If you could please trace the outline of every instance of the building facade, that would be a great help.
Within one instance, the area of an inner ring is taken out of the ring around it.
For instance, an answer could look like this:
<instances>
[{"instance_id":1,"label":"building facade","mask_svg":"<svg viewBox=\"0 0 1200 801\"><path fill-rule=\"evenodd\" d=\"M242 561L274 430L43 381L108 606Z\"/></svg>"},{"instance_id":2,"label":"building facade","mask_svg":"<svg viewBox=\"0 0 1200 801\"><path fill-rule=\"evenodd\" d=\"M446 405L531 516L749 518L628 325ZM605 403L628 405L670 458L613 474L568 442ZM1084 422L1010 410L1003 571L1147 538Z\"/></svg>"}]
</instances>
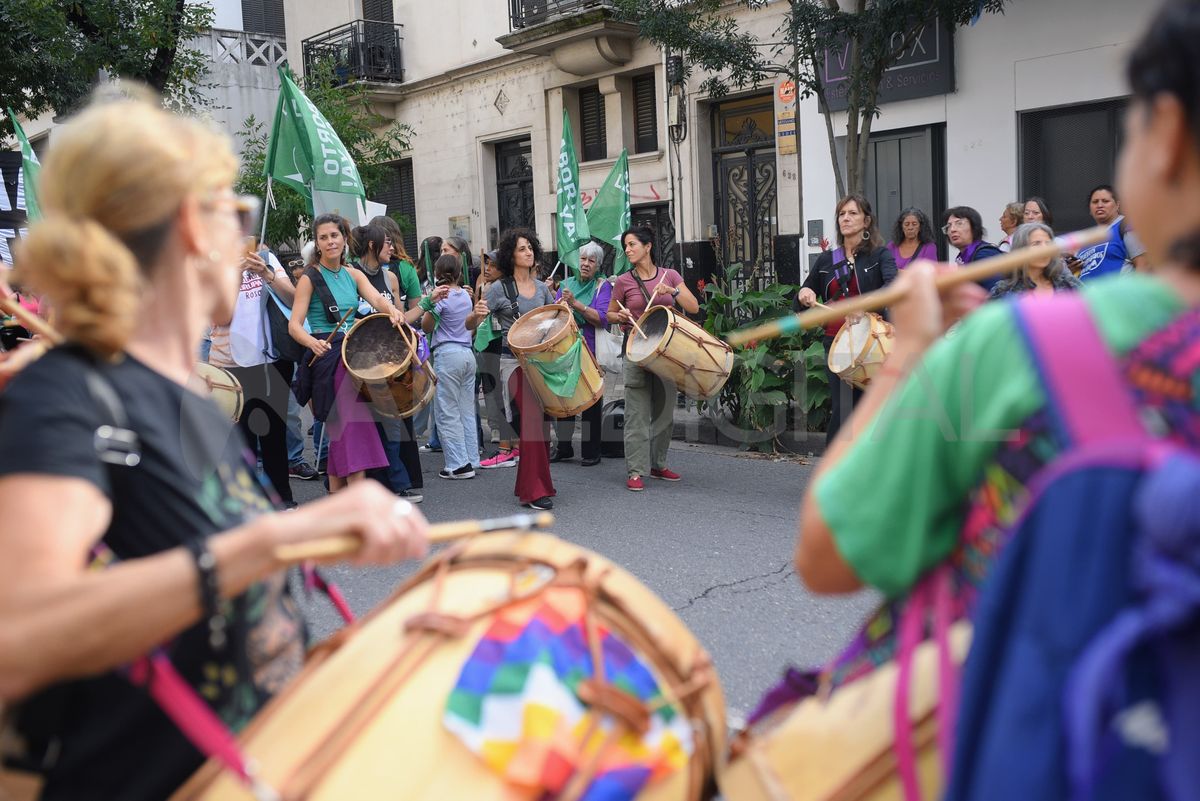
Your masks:
<instances>
[{"instance_id":1,"label":"building facade","mask_svg":"<svg viewBox=\"0 0 1200 801\"><path fill-rule=\"evenodd\" d=\"M800 281L823 236L833 239L834 180L824 122L813 100L800 100L780 83L713 99L700 90L701 75L680 80L675 63L614 16L606 0L284 0L288 57L294 66L333 57L345 79L365 82L377 110L414 128L411 151L395 168L395 184L380 201L413 217L416 236L465 234L476 250L491 246L508 226L531 225L539 231L547 250L554 250L555 176L563 108L572 122L585 201L589 202L623 147L628 149L635 220L653 224L672 264L681 264L692 281L734 262L759 281ZM1111 181L1125 94L1121 63L1154 5L1112 0L1013 0L1007 11L949 35L934 22L888 79L889 92L874 126L867 188L885 232L904 206L919 205L936 221L948 205L974 205L994 233L1003 204L1035 194L1047 198L1062 230L1087 225L1086 192L1092 185ZM776 2L754 12L731 2L729 12L766 39L778 28L786 3ZM826 54L834 84L838 52ZM834 130L845 131L845 114L834 113Z\"/></svg>"}]
</instances>

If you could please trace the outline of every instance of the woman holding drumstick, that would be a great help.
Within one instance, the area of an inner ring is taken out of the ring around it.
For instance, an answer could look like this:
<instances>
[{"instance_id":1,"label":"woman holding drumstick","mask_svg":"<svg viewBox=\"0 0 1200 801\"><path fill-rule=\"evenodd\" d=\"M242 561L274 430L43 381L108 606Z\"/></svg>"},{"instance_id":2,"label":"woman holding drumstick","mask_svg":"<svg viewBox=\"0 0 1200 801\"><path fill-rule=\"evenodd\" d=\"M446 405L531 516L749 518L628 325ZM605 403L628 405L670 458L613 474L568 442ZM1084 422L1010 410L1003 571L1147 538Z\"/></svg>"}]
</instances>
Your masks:
<instances>
[{"instance_id":1,"label":"woman holding drumstick","mask_svg":"<svg viewBox=\"0 0 1200 801\"><path fill-rule=\"evenodd\" d=\"M236 430L211 401L186 389L198 341L209 319L230 315L241 277L242 237L255 226L249 204L232 192L237 165L227 140L148 101L121 99L85 109L57 131L39 180L44 219L32 224L19 261L21 275L62 311L56 323L68 341L22 371L0 397L0 663L0 701L14 717L23 753L6 755L6 767L33 769L44 782L41 799L117 798L146 801L168 798L201 764L204 756L163 716L145 687L135 686L122 668L161 645L186 686L237 732L301 669L306 646L305 626L275 548L348 535L360 538L359 562L386 563L423 554L427 526L419 513L370 481L286 515L275 515ZM88 569L95 556L104 569Z\"/></svg>"},{"instance_id":2,"label":"woman holding drumstick","mask_svg":"<svg viewBox=\"0 0 1200 801\"><path fill-rule=\"evenodd\" d=\"M625 411L624 440L628 490L644 491L644 479L647 475L667 481L679 481L682 477L665 466L672 433L676 391L674 386L667 386L662 378L624 359ZM639 335L633 329L637 321L650 305L679 306L689 314L698 314L699 304L677 271L657 266L653 230L639 225L623 232L621 240L626 257L633 267L615 280L606 318L621 323L626 338Z\"/></svg>"},{"instance_id":3,"label":"woman holding drumstick","mask_svg":"<svg viewBox=\"0 0 1200 801\"><path fill-rule=\"evenodd\" d=\"M834 252L826 251L819 255L796 299L801 306L810 307L818 303L829 303L879 289L894 280L898 272L892 253L882 242L869 200L860 195L850 195L839 201L835 210L838 228L838 247ZM861 391L844 382L828 368L828 357L834 339L845 320L835 320L825 326L823 341L826 358L826 370L831 402L831 415L827 430L827 443L832 442L842 424L862 395Z\"/></svg>"}]
</instances>

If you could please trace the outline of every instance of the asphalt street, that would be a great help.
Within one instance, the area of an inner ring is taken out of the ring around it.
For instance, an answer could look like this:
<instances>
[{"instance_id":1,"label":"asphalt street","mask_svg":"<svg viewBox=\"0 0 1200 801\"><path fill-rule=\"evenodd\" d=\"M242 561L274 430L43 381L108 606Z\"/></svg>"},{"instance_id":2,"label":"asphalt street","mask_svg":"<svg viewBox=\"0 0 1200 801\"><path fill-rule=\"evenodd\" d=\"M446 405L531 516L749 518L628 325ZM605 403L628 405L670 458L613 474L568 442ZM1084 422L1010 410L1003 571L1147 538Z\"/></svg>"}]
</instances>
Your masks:
<instances>
[{"instance_id":1,"label":"asphalt street","mask_svg":"<svg viewBox=\"0 0 1200 801\"><path fill-rule=\"evenodd\" d=\"M576 461L554 464L556 535L598 552L628 569L673 608L712 654L725 692L731 725L736 726L787 665L811 666L832 657L876 603L867 592L846 598L818 598L804 590L793 571L792 556L800 495L814 468L803 460L775 461L722 448L673 442L668 465L684 477L677 483L647 479L644 493L626 491L624 460L605 459L599 466L584 468ZM419 507L431 521L492 517L519 511L513 492L516 469L481 470L474 480L440 480L441 453L423 454L425 502ZM416 566L404 565L381 569L352 569L341 565L330 570L357 613L365 612L381 601ZM315 632L324 636L339 624L326 603L313 601L308 608ZM292 481L295 498L302 503L324 494L320 482Z\"/></svg>"}]
</instances>

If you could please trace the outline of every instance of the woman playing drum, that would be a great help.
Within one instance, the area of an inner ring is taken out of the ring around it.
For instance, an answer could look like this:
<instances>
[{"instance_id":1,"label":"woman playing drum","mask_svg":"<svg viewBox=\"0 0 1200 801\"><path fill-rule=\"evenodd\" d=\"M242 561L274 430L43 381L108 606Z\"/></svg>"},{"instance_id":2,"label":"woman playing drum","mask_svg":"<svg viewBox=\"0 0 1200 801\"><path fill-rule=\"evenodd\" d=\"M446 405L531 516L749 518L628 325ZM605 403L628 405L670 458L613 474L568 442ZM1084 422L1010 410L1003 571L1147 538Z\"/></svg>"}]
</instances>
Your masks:
<instances>
[{"instance_id":1,"label":"woman playing drum","mask_svg":"<svg viewBox=\"0 0 1200 801\"><path fill-rule=\"evenodd\" d=\"M149 102L123 99L89 108L58 131L40 177L43 220L32 225L19 262L23 276L62 310L57 322L70 344L56 348L19 375L0 398L0 701L18 702L16 726L25 747L24 764L44 775L43 799L115 798L150 801L165 798L201 764L202 756L120 669L163 643L178 673L236 731L301 668L305 647L304 623L273 552L278 545L348 534L362 538L361 562L386 563L423 554L427 527L420 515L371 482L282 516L272 511L236 431L211 402L185 390L202 330L213 317L229 316L238 287L243 236L253 219L231 188L237 167L228 142L192 121L170 115ZM104 569L88 569L91 555L111 563Z\"/></svg>"},{"instance_id":2,"label":"woman playing drum","mask_svg":"<svg viewBox=\"0 0 1200 801\"><path fill-rule=\"evenodd\" d=\"M679 481L681 476L666 467L666 459L672 433L675 388L666 384L661 378L626 359L624 367L625 402L625 457L628 476L626 486L631 491L643 491L645 475L669 481ZM628 342L635 321L652 305L679 306L689 314L698 314L699 304L677 271L657 266L653 231L646 227L636 227L623 232L621 239L626 257L633 267L615 281L607 317L621 323Z\"/></svg>"},{"instance_id":3,"label":"woman playing drum","mask_svg":"<svg viewBox=\"0 0 1200 801\"><path fill-rule=\"evenodd\" d=\"M571 308L588 350L595 354L597 333L608 326L607 313L613 288L603 277L598 275L599 266L604 257L603 248L591 241L579 250L580 277L568 276L562 283L557 299ZM572 438L577 420L582 416L581 447L582 466L594 466L600 463L602 399L577 416L561 419L556 423L557 449L552 462L564 461L573 458Z\"/></svg>"},{"instance_id":4,"label":"woman playing drum","mask_svg":"<svg viewBox=\"0 0 1200 801\"><path fill-rule=\"evenodd\" d=\"M359 399L358 389L342 363L341 346L345 333L352 325L361 297L376 311L389 314L394 324L403 325L406 316L376 290L367 274L347 265L345 255L350 233L347 220L335 214L325 214L314 219L313 232L319 256L318 264L306 270L297 283L289 333L313 355L302 360L297 381L297 399L302 405L312 399L314 416L326 422L329 439L328 473L331 491L337 491L351 482L364 478L367 470L388 466L388 460L367 404ZM310 325L312 334L303 330L306 319ZM411 314L413 321L421 315L414 310Z\"/></svg>"},{"instance_id":5,"label":"woman playing drum","mask_svg":"<svg viewBox=\"0 0 1200 801\"><path fill-rule=\"evenodd\" d=\"M838 226L838 247L834 252L825 251L819 255L797 297L799 304L808 308L818 302L828 303L878 289L895 279L898 271L892 254L882 243L869 201L861 195L850 195L839 201L835 210ZM827 442L832 443L838 430L862 395L861 391L846 384L827 367L831 404L831 415L827 430ZM827 364L830 349L843 321L839 320L826 325L823 341Z\"/></svg>"},{"instance_id":6,"label":"woman playing drum","mask_svg":"<svg viewBox=\"0 0 1200 801\"><path fill-rule=\"evenodd\" d=\"M554 301L549 288L536 279L536 270L542 254L541 245L535 233L526 229L516 229L506 233L497 249L497 264L502 278L492 284L467 320L467 329L474 331L483 319L490 314L492 323L501 333L500 385L512 420L519 433L519 447L483 461L480 466L486 469L517 466L516 493L522 505L545 511L553 507L552 497L556 494L549 468L549 423L536 393L529 387L507 342L508 331L519 316Z\"/></svg>"}]
</instances>

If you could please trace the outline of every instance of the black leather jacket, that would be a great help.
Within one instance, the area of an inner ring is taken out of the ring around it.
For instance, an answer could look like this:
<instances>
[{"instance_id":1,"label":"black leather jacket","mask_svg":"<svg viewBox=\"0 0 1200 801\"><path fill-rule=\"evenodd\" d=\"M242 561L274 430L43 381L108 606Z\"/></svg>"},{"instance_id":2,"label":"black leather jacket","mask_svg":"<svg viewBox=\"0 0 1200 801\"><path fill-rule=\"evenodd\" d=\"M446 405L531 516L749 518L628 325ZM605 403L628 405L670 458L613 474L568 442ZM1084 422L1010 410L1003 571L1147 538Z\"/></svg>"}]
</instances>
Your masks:
<instances>
[{"instance_id":1,"label":"black leather jacket","mask_svg":"<svg viewBox=\"0 0 1200 801\"><path fill-rule=\"evenodd\" d=\"M881 246L857 257L854 267L859 292L864 294L878 289L894 280L897 274L897 269L893 256L887 248ZM819 255L803 285L815 292L820 302L829 303L839 299L830 297L828 288L835 276L833 257L835 251L825 251Z\"/></svg>"}]
</instances>

